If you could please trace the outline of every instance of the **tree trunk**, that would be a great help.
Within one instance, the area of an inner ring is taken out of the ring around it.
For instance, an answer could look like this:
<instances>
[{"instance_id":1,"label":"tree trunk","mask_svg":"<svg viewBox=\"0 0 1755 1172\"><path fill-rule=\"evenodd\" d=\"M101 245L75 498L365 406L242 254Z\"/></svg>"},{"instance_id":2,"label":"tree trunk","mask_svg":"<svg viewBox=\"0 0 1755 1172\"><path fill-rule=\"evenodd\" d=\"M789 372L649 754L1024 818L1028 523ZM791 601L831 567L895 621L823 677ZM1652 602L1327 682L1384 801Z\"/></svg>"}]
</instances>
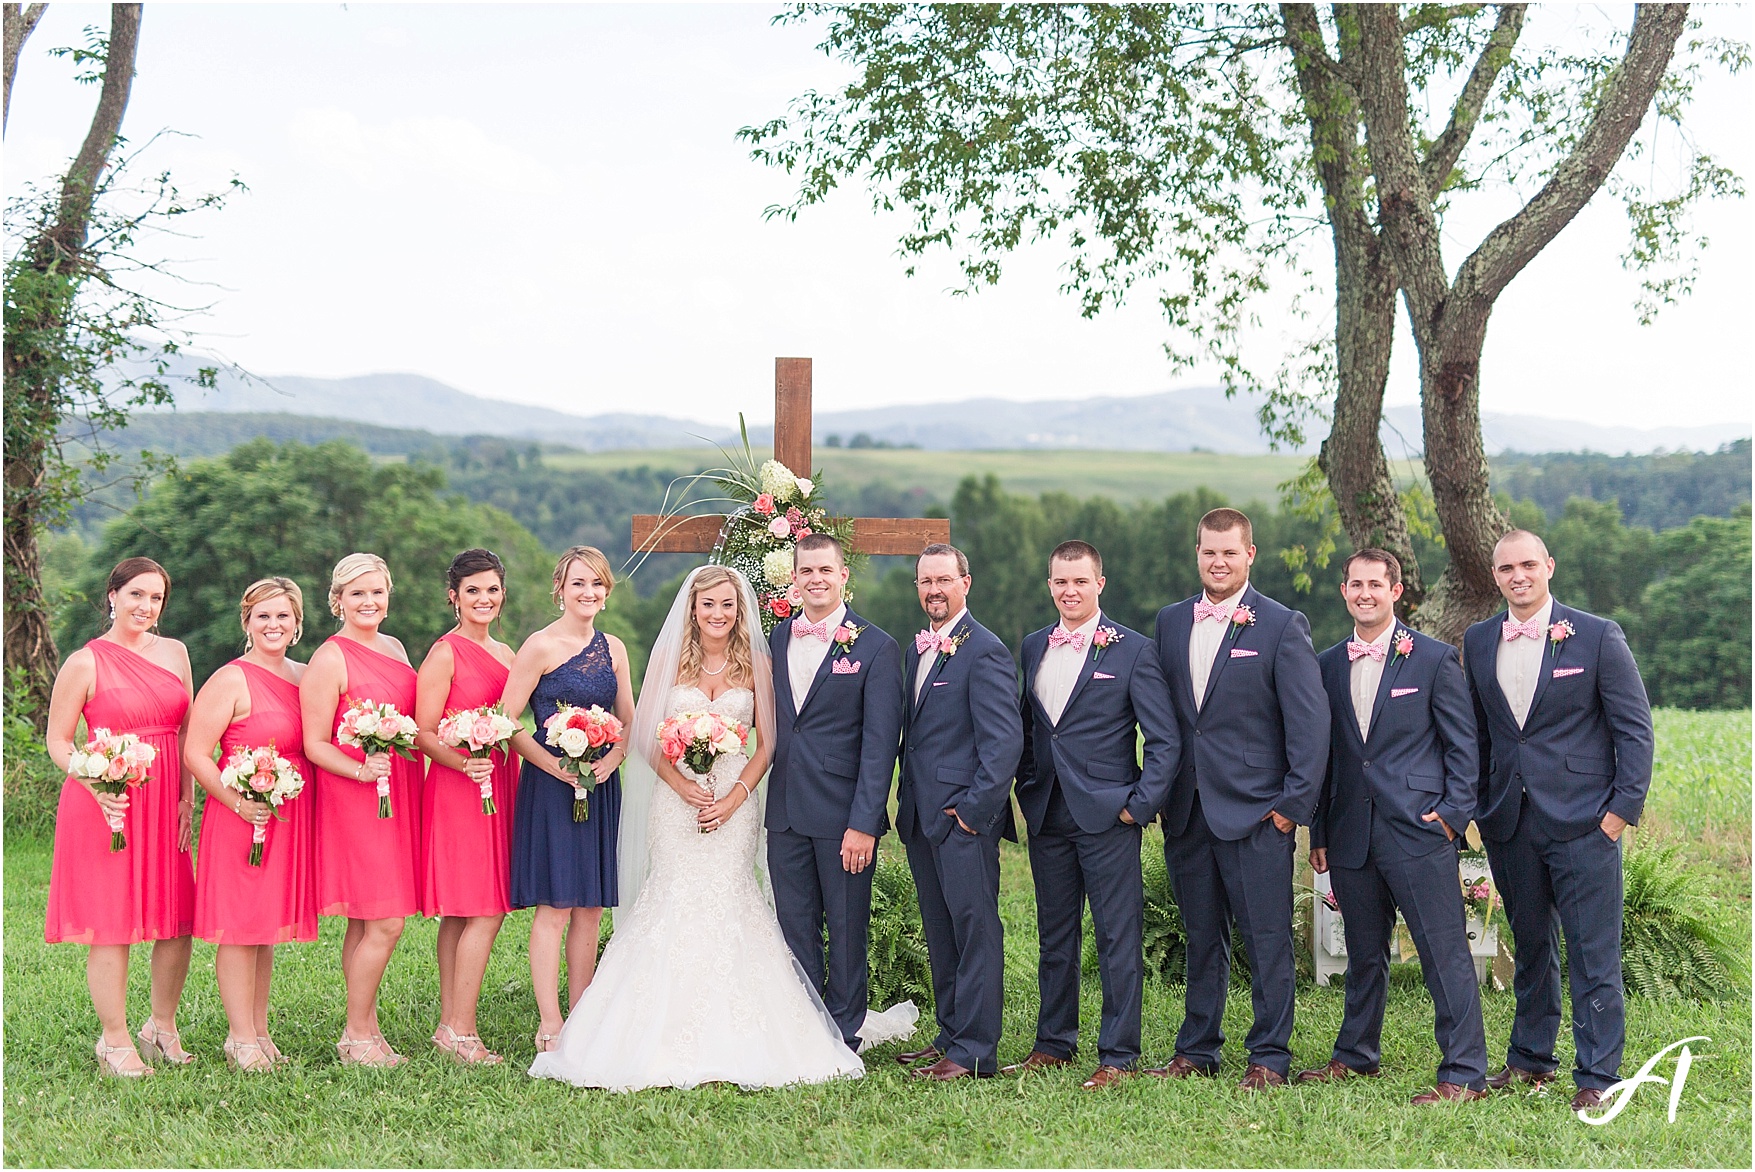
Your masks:
<instances>
[{"instance_id":1,"label":"tree trunk","mask_svg":"<svg viewBox=\"0 0 1755 1172\"><path fill-rule=\"evenodd\" d=\"M1599 190L1639 126L1657 91L1688 17L1687 5L1639 5L1623 59L1598 89L1590 124L1526 206L1492 230L1450 279L1444 262L1437 208L1443 177L1431 156L1419 157L1408 96L1405 33L1397 6L1369 4L1351 8L1358 30L1357 67L1353 69L1379 201L1383 246L1399 278L1420 355L1425 457L1436 508L1452 560L1420 613L1422 627L1455 643L1469 624L1487 616L1500 604L1491 571L1492 548L1510 524L1492 501L1480 422L1478 374L1490 313L1499 294ZM1459 104L1459 113L1439 145L1472 122L1521 26L1522 8L1507 6Z\"/></svg>"},{"instance_id":2,"label":"tree trunk","mask_svg":"<svg viewBox=\"0 0 1755 1172\"><path fill-rule=\"evenodd\" d=\"M15 3L3 4L4 30L4 86L3 111L0 115L0 126L9 120L10 101L18 62L23 46L48 6L42 2L23 7Z\"/></svg>"},{"instance_id":3,"label":"tree trunk","mask_svg":"<svg viewBox=\"0 0 1755 1172\"><path fill-rule=\"evenodd\" d=\"M44 729L58 657L42 588L39 539L55 434L65 402L52 354L9 333L5 345L6 405L4 557L6 603L4 641L6 664L24 670L24 703L30 707L39 732ZM74 300L91 268L84 251L99 182L115 145L132 88L142 5L114 4L100 100L80 152L64 177L57 213L31 245L32 268L47 276L42 296L31 300L32 319L16 332L24 339L59 338L62 345L78 345L80 340L68 338ZM7 13L8 74L14 64L11 12Z\"/></svg>"}]
</instances>

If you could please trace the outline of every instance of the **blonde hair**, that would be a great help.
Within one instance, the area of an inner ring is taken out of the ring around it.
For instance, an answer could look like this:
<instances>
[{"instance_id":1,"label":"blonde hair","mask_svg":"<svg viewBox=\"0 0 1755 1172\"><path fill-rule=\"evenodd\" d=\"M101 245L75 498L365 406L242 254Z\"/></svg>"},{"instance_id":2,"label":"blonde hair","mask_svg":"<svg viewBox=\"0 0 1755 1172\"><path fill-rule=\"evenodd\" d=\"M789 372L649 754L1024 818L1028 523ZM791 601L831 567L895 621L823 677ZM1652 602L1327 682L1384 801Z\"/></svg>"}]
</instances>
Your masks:
<instances>
[{"instance_id":1,"label":"blonde hair","mask_svg":"<svg viewBox=\"0 0 1755 1172\"><path fill-rule=\"evenodd\" d=\"M732 570L720 565L708 565L698 570L692 582L688 602L688 612L677 673L678 682L698 682L704 657L699 630L695 616L697 600L702 593L728 583L736 587L739 580ZM755 675L750 649L750 642L743 631L737 631L728 644L727 655L730 668L726 682L732 686L754 687ZM736 589L739 626L755 621L755 616L745 613L744 596L741 589Z\"/></svg>"},{"instance_id":2,"label":"blonde hair","mask_svg":"<svg viewBox=\"0 0 1755 1172\"><path fill-rule=\"evenodd\" d=\"M600 578L605 586L606 594L614 590L615 580L608 558L596 547L585 545L576 545L564 552L554 568L552 582L551 598L557 605L561 604L562 588L571 562L582 561L589 570Z\"/></svg>"},{"instance_id":3,"label":"blonde hair","mask_svg":"<svg viewBox=\"0 0 1755 1172\"><path fill-rule=\"evenodd\" d=\"M334 568L329 589L329 608L332 615L338 619L342 617L341 598L344 587L359 577L372 572L382 573L386 580L387 593L393 594L394 587L389 569L383 558L371 553L357 552L343 557Z\"/></svg>"},{"instance_id":4,"label":"blonde hair","mask_svg":"<svg viewBox=\"0 0 1755 1172\"><path fill-rule=\"evenodd\" d=\"M303 613L302 592L296 582L286 577L275 576L256 580L243 593L240 609L240 621L245 633L245 646L247 651L253 646L248 627L249 618L255 606L280 597L289 599L295 618L295 630L289 645L297 644L302 636Z\"/></svg>"}]
</instances>

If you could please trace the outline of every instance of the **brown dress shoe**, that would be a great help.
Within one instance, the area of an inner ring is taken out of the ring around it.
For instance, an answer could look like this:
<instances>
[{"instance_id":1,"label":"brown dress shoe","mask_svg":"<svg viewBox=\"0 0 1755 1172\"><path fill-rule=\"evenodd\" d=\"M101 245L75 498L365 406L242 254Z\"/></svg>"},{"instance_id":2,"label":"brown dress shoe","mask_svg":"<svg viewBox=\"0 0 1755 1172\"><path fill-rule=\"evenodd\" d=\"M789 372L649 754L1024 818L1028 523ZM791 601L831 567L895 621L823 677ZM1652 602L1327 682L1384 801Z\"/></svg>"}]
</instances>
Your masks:
<instances>
[{"instance_id":1,"label":"brown dress shoe","mask_svg":"<svg viewBox=\"0 0 1755 1172\"><path fill-rule=\"evenodd\" d=\"M1601 1106L1605 1099L1604 1091L1592 1088L1585 1088L1578 1091L1571 1101L1571 1110L1576 1113Z\"/></svg>"},{"instance_id":2,"label":"brown dress shoe","mask_svg":"<svg viewBox=\"0 0 1755 1172\"><path fill-rule=\"evenodd\" d=\"M1210 1077L1216 1076L1218 1070L1202 1068L1186 1057L1177 1054L1167 1066L1147 1069L1143 1073L1152 1077L1176 1079L1181 1079L1193 1076Z\"/></svg>"},{"instance_id":3,"label":"brown dress shoe","mask_svg":"<svg viewBox=\"0 0 1755 1172\"><path fill-rule=\"evenodd\" d=\"M1298 1073L1295 1080L1299 1084L1337 1082L1353 1077L1380 1078L1380 1070L1360 1070L1350 1067L1336 1059L1331 1059L1324 1067L1305 1070Z\"/></svg>"},{"instance_id":4,"label":"brown dress shoe","mask_svg":"<svg viewBox=\"0 0 1755 1172\"><path fill-rule=\"evenodd\" d=\"M1053 1056L1039 1051L1033 1051L1024 1061L1003 1067L999 1073L1007 1075L1017 1075L1037 1070L1068 1066L1072 1065L1070 1060Z\"/></svg>"},{"instance_id":5,"label":"brown dress shoe","mask_svg":"<svg viewBox=\"0 0 1755 1172\"><path fill-rule=\"evenodd\" d=\"M1270 1069L1255 1063L1250 1063L1247 1068L1245 1074L1238 1084L1239 1088L1252 1092L1286 1085L1287 1079Z\"/></svg>"},{"instance_id":6,"label":"brown dress shoe","mask_svg":"<svg viewBox=\"0 0 1755 1172\"><path fill-rule=\"evenodd\" d=\"M934 1045L929 1045L923 1048L898 1054L894 1057L896 1062L906 1066L921 1062L932 1062L942 1057L942 1053Z\"/></svg>"},{"instance_id":7,"label":"brown dress shoe","mask_svg":"<svg viewBox=\"0 0 1755 1172\"><path fill-rule=\"evenodd\" d=\"M922 1067L911 1072L912 1077L928 1081L947 1082L962 1078L977 1077L992 1077L992 1072L980 1074L947 1058L942 1058L928 1066Z\"/></svg>"},{"instance_id":8,"label":"brown dress shoe","mask_svg":"<svg viewBox=\"0 0 1755 1172\"><path fill-rule=\"evenodd\" d=\"M1465 1085L1448 1082L1439 1082L1433 1090L1413 1096L1409 1102L1413 1105L1429 1106L1445 1102L1467 1102L1490 1098L1490 1092L1486 1090L1474 1090Z\"/></svg>"},{"instance_id":9,"label":"brown dress shoe","mask_svg":"<svg viewBox=\"0 0 1755 1172\"><path fill-rule=\"evenodd\" d=\"M1118 1084L1134 1075L1134 1071L1108 1065L1100 1065L1091 1076L1081 1084L1081 1089L1089 1091L1105 1089Z\"/></svg>"},{"instance_id":10,"label":"brown dress shoe","mask_svg":"<svg viewBox=\"0 0 1755 1172\"><path fill-rule=\"evenodd\" d=\"M1539 1090L1547 1083L1555 1079L1557 1071L1538 1072L1508 1065L1499 1071L1488 1074L1485 1079L1486 1086L1490 1090L1516 1089L1517 1084L1523 1084L1534 1090Z\"/></svg>"}]
</instances>

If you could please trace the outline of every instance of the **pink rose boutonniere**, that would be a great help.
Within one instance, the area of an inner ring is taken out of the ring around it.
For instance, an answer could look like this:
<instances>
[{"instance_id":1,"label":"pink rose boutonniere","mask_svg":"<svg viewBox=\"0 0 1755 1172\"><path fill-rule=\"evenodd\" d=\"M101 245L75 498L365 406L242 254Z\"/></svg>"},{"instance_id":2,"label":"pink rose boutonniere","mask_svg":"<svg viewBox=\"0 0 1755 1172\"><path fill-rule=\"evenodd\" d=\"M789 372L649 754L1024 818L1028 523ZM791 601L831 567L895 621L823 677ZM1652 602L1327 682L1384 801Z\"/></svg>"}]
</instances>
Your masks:
<instances>
[{"instance_id":1,"label":"pink rose boutonniere","mask_svg":"<svg viewBox=\"0 0 1755 1172\"><path fill-rule=\"evenodd\" d=\"M843 622L833 631L832 642L844 653L850 653L855 643L865 627Z\"/></svg>"},{"instance_id":2,"label":"pink rose boutonniere","mask_svg":"<svg viewBox=\"0 0 1755 1172\"><path fill-rule=\"evenodd\" d=\"M1252 608L1246 605L1239 605L1233 610L1232 619L1231 637L1234 642L1245 627L1252 625L1257 620Z\"/></svg>"},{"instance_id":3,"label":"pink rose boutonniere","mask_svg":"<svg viewBox=\"0 0 1755 1172\"><path fill-rule=\"evenodd\" d=\"M1557 646L1576 633L1572 624L1567 620L1561 620L1550 625L1548 633L1551 642Z\"/></svg>"},{"instance_id":4,"label":"pink rose boutonniere","mask_svg":"<svg viewBox=\"0 0 1755 1172\"><path fill-rule=\"evenodd\" d=\"M1092 664L1098 663L1104 650L1124 636L1113 626L1099 626L1093 634L1091 641L1094 649L1091 659Z\"/></svg>"},{"instance_id":5,"label":"pink rose boutonniere","mask_svg":"<svg viewBox=\"0 0 1755 1172\"><path fill-rule=\"evenodd\" d=\"M1393 654L1390 661L1392 664L1401 658L1411 656L1414 646L1414 640L1411 632L1404 629L1399 631L1393 641Z\"/></svg>"}]
</instances>

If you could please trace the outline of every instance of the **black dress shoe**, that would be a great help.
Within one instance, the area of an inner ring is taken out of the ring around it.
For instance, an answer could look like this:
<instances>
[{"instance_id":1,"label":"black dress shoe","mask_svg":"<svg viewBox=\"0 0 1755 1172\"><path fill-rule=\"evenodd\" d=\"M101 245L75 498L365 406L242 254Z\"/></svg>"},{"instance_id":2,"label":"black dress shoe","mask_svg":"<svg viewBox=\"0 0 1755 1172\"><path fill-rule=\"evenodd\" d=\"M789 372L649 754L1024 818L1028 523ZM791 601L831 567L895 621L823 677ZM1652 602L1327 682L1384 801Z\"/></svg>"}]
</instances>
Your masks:
<instances>
[{"instance_id":1,"label":"black dress shoe","mask_svg":"<svg viewBox=\"0 0 1755 1172\"><path fill-rule=\"evenodd\" d=\"M903 1065L911 1065L921 1062L932 1062L942 1057L942 1052L932 1045L919 1049L898 1054L894 1057L896 1062Z\"/></svg>"},{"instance_id":2,"label":"black dress shoe","mask_svg":"<svg viewBox=\"0 0 1755 1172\"><path fill-rule=\"evenodd\" d=\"M1488 1074L1484 1081L1489 1090L1497 1090L1515 1089L1519 1083L1533 1090L1538 1090L1555 1079L1557 1071L1538 1072L1508 1065L1499 1071Z\"/></svg>"}]
</instances>

